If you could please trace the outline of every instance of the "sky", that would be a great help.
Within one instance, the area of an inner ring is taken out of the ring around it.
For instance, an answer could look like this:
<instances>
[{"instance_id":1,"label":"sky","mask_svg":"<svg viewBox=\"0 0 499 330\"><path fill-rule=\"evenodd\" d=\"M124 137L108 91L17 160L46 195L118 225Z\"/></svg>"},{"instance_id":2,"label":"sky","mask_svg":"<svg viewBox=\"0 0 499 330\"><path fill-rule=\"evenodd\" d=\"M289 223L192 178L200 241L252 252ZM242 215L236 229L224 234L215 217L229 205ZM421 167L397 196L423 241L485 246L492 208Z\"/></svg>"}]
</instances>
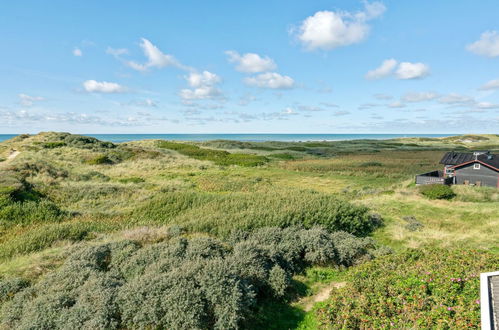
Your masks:
<instances>
[{"instance_id":1,"label":"sky","mask_svg":"<svg viewBox=\"0 0 499 330\"><path fill-rule=\"evenodd\" d=\"M42 131L66 131L76 133L439 133L499 133L499 0L464 0L374 1L336 0L174 1L89 0L83 1L51 0L17 0L0 2L0 134L35 133Z\"/></svg>"}]
</instances>

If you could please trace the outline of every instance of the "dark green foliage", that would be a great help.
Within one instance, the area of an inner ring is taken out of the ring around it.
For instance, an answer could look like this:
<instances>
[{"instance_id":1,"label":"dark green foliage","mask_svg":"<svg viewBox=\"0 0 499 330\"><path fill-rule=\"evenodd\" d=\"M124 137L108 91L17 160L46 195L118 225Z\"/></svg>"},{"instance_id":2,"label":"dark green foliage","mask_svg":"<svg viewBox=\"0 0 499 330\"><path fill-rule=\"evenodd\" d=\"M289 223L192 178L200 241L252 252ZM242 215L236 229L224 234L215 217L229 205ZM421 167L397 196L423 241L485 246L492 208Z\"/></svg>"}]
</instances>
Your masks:
<instances>
[{"instance_id":1,"label":"dark green foliage","mask_svg":"<svg viewBox=\"0 0 499 330\"><path fill-rule=\"evenodd\" d=\"M371 214L366 207L354 205L348 202L340 200L331 195L309 192L303 192L298 194L269 193L260 195L256 194L233 193L229 195L225 194L190 192L160 193L146 205L134 210L132 216L139 221L144 220L167 224L175 223L184 226L193 231L204 231L219 235L226 235L234 229L252 229L271 225L282 227L298 225L310 228L316 225L320 225L331 231L342 230L358 236L368 235L382 224L381 219L375 215Z\"/></svg>"},{"instance_id":2,"label":"dark green foliage","mask_svg":"<svg viewBox=\"0 0 499 330\"><path fill-rule=\"evenodd\" d=\"M111 149L116 147L116 145L110 142L104 142L92 137L77 135L66 133L60 133L60 138L67 146L86 149Z\"/></svg>"},{"instance_id":3,"label":"dark green foliage","mask_svg":"<svg viewBox=\"0 0 499 330\"><path fill-rule=\"evenodd\" d=\"M337 264L335 236L320 228L305 230L297 228L263 228L253 233L241 232L230 241L222 241L205 236L187 238L178 235L162 242L143 247L131 241L124 241L76 248L61 267L47 274L31 286L23 282L0 282L0 293L8 292L1 313L1 326L8 328L72 329L77 328L106 329L137 328L146 329L233 329L249 326L250 316L257 311L261 302L282 299L290 288L292 275L300 272L311 263L304 257L308 253L321 256L320 261L332 265ZM373 251L365 250L365 254L349 253L360 258L370 258ZM325 247L319 247L317 237L325 243Z\"/></svg>"},{"instance_id":4,"label":"dark green foliage","mask_svg":"<svg viewBox=\"0 0 499 330\"><path fill-rule=\"evenodd\" d=\"M158 141L158 147L168 149L174 150L182 154L196 159L212 161L218 165L222 165L257 166L265 164L268 160L267 157L250 154L230 153L226 151L203 148L190 144L165 141Z\"/></svg>"},{"instance_id":5,"label":"dark green foliage","mask_svg":"<svg viewBox=\"0 0 499 330\"><path fill-rule=\"evenodd\" d=\"M128 183L141 183L146 181L142 178L138 177L128 177L130 178L125 178L119 179L119 182L127 184Z\"/></svg>"},{"instance_id":6,"label":"dark green foliage","mask_svg":"<svg viewBox=\"0 0 499 330\"><path fill-rule=\"evenodd\" d=\"M0 305L9 300L16 294L29 285L29 282L25 280L20 278L14 277L15 278L11 278L2 280L0 278Z\"/></svg>"},{"instance_id":7,"label":"dark green foliage","mask_svg":"<svg viewBox=\"0 0 499 330\"><path fill-rule=\"evenodd\" d=\"M282 160L292 160L296 158L294 155L287 153L280 153L276 154L273 154L269 155L270 157L275 158Z\"/></svg>"},{"instance_id":8,"label":"dark green foliage","mask_svg":"<svg viewBox=\"0 0 499 330\"><path fill-rule=\"evenodd\" d=\"M86 160L85 163L91 165L114 164L113 163L113 161L107 156L109 155L99 155L97 156Z\"/></svg>"},{"instance_id":9,"label":"dark green foliage","mask_svg":"<svg viewBox=\"0 0 499 330\"><path fill-rule=\"evenodd\" d=\"M66 146L66 143L62 141L58 141L54 142L47 142L42 144L42 147L48 149L52 149L61 147Z\"/></svg>"},{"instance_id":10,"label":"dark green foliage","mask_svg":"<svg viewBox=\"0 0 499 330\"><path fill-rule=\"evenodd\" d=\"M420 193L426 197L430 199L451 199L455 197L455 193L453 191L449 186L445 185L431 184L433 185L424 185L420 187Z\"/></svg>"}]
</instances>

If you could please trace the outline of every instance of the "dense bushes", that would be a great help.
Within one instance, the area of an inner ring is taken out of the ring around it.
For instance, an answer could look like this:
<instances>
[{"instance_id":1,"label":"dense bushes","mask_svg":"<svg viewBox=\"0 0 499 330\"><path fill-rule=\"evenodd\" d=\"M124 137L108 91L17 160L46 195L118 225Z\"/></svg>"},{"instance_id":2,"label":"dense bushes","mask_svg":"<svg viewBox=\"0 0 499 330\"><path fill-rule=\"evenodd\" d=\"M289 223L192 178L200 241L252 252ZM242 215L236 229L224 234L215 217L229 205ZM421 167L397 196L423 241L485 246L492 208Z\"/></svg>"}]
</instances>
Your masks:
<instances>
[{"instance_id":1,"label":"dense bushes","mask_svg":"<svg viewBox=\"0 0 499 330\"><path fill-rule=\"evenodd\" d=\"M75 328L109 329L126 328L213 329L231 329L243 327L261 299L279 299L286 295L292 275L315 263L345 265L354 263L358 260L372 257L374 246L371 239L357 239L346 233L329 234L326 230L319 228L308 230L296 228L264 228L252 233L244 232L235 232L227 242L203 236L187 238L182 236L171 237L165 241L143 247L133 241L123 241L76 249L60 268L46 275L33 285L25 288L26 283L0 282L0 292L10 292L2 309L2 325L7 328L48 328L52 329ZM346 246L354 246L352 251L345 253ZM356 241L354 245L345 241Z\"/></svg>"},{"instance_id":2,"label":"dense bushes","mask_svg":"<svg viewBox=\"0 0 499 330\"><path fill-rule=\"evenodd\" d=\"M455 197L455 193L453 191L450 187L446 185L433 184L431 185L424 185L420 187L420 193L426 197L430 199L451 199Z\"/></svg>"},{"instance_id":3,"label":"dense bushes","mask_svg":"<svg viewBox=\"0 0 499 330\"><path fill-rule=\"evenodd\" d=\"M222 194L191 192L179 192L159 194L146 205L134 210L132 217L145 224L151 221L164 224L175 223L186 227L191 230L208 232L219 235L226 235L231 231L237 229L244 229L248 230L266 226L276 226L283 227L298 225L309 228L315 225L320 225L331 231L339 230L348 232L358 236L366 236L381 225L381 219L376 215L371 214L367 208L362 206L357 206L329 195L304 191L299 193L282 193L268 192L256 194L235 193L229 194Z\"/></svg>"},{"instance_id":4,"label":"dense bushes","mask_svg":"<svg viewBox=\"0 0 499 330\"><path fill-rule=\"evenodd\" d=\"M402 254L383 257L362 265L351 270L347 279L348 283L346 287L334 291L326 304L317 311L318 318L326 328L345 329L400 328L404 329L423 328L454 329L479 328L480 316L479 293L479 273L496 270L499 263L499 256L485 252L464 250L438 250L414 250Z\"/></svg>"},{"instance_id":5,"label":"dense bushes","mask_svg":"<svg viewBox=\"0 0 499 330\"><path fill-rule=\"evenodd\" d=\"M174 150L182 154L196 159L212 161L218 165L230 165L249 166L247 167L262 165L268 161L267 157L250 154L230 153L226 151L203 148L190 144L165 141L158 141L157 147Z\"/></svg>"}]
</instances>

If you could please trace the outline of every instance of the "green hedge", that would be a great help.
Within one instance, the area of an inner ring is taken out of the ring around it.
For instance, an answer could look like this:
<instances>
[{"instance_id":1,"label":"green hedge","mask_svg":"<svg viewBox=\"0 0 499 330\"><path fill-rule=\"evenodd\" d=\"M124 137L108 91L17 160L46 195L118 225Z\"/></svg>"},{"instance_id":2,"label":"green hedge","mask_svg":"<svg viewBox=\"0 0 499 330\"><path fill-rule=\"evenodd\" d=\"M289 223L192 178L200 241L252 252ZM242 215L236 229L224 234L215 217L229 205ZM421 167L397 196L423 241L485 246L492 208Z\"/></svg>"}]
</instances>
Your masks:
<instances>
[{"instance_id":1,"label":"green hedge","mask_svg":"<svg viewBox=\"0 0 499 330\"><path fill-rule=\"evenodd\" d=\"M269 161L266 157L251 154L231 153L226 151L203 148L193 145L184 143L180 143L165 141L158 141L157 146L163 148L177 151L181 154L200 160L205 160L212 161L218 165L232 165L247 166L249 167L262 165Z\"/></svg>"},{"instance_id":2,"label":"green hedge","mask_svg":"<svg viewBox=\"0 0 499 330\"><path fill-rule=\"evenodd\" d=\"M430 199L451 199L456 196L452 189L448 186L446 185L432 184L430 185L424 185L420 187L420 193L426 197Z\"/></svg>"}]
</instances>

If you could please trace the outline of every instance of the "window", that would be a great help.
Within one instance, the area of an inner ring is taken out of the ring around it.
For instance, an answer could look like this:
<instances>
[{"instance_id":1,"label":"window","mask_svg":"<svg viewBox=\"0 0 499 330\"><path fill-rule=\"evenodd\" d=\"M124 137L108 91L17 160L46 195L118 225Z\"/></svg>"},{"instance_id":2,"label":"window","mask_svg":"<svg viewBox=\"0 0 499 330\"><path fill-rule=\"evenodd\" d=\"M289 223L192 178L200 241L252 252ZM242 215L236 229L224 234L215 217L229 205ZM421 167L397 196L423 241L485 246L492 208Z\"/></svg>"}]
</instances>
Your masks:
<instances>
[{"instance_id":1,"label":"window","mask_svg":"<svg viewBox=\"0 0 499 330\"><path fill-rule=\"evenodd\" d=\"M480 164L479 163L475 163L473 167L473 169L478 170L480 169Z\"/></svg>"},{"instance_id":2,"label":"window","mask_svg":"<svg viewBox=\"0 0 499 330\"><path fill-rule=\"evenodd\" d=\"M445 170L445 174L450 175L451 175L455 172L454 171L453 169L446 168Z\"/></svg>"}]
</instances>

